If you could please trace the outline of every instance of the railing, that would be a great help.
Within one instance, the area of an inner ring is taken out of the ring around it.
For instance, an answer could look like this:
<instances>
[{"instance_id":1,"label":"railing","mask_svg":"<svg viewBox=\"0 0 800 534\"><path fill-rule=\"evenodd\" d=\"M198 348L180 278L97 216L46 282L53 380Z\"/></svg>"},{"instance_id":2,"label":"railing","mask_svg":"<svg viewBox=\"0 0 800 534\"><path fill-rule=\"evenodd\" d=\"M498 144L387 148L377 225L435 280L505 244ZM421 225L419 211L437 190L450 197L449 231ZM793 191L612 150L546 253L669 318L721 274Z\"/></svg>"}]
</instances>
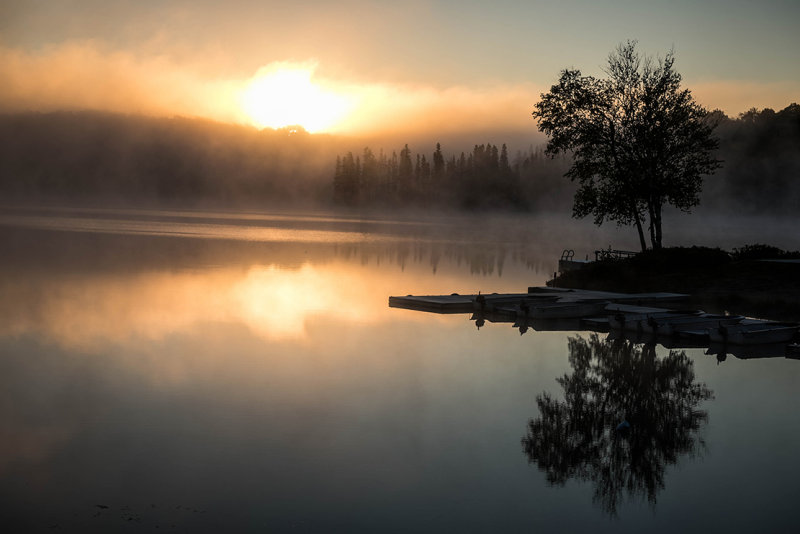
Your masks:
<instances>
[{"instance_id":1,"label":"railing","mask_svg":"<svg viewBox=\"0 0 800 534\"><path fill-rule=\"evenodd\" d=\"M565 249L562 253L560 260L563 261L570 261L573 259L574 255L574 251L571 249Z\"/></svg>"},{"instance_id":2,"label":"railing","mask_svg":"<svg viewBox=\"0 0 800 534\"><path fill-rule=\"evenodd\" d=\"M606 249L595 250L595 261L610 260L616 260L628 258L632 257L638 254L638 252L632 251L617 250L610 248Z\"/></svg>"}]
</instances>

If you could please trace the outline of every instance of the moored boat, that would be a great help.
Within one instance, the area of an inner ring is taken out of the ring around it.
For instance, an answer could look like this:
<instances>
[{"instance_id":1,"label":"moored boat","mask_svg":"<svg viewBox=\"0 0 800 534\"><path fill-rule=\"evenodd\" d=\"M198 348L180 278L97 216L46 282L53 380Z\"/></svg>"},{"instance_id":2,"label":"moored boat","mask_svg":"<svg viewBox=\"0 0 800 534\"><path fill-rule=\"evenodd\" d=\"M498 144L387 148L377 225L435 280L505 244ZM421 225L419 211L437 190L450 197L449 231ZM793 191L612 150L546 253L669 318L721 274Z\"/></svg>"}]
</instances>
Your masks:
<instances>
[{"instance_id":1,"label":"moored boat","mask_svg":"<svg viewBox=\"0 0 800 534\"><path fill-rule=\"evenodd\" d=\"M586 328L591 330L604 331L608 331L610 328L610 322L608 316L596 316L594 317L588 317L580 319L580 324Z\"/></svg>"},{"instance_id":2,"label":"moored boat","mask_svg":"<svg viewBox=\"0 0 800 534\"><path fill-rule=\"evenodd\" d=\"M706 354L717 356L718 361L724 361L727 354L732 355L741 360L752 359L787 357L787 347L785 343L763 343L745 345L723 344L713 342L709 344Z\"/></svg>"},{"instance_id":3,"label":"moored boat","mask_svg":"<svg viewBox=\"0 0 800 534\"><path fill-rule=\"evenodd\" d=\"M735 324L721 324L714 328L708 328L710 340L717 343L748 344L787 343L793 340L798 331L798 324L766 321L744 320Z\"/></svg>"},{"instance_id":4,"label":"moored boat","mask_svg":"<svg viewBox=\"0 0 800 534\"><path fill-rule=\"evenodd\" d=\"M721 325L735 324L743 320L744 316L734 315L725 315L701 313L688 315L678 316L650 317L641 324L642 331L648 333L656 333L660 335L671 337L677 335L681 331L694 331L706 329Z\"/></svg>"},{"instance_id":5,"label":"moored boat","mask_svg":"<svg viewBox=\"0 0 800 534\"><path fill-rule=\"evenodd\" d=\"M647 309L645 308L640 311L636 310L628 311L617 311L609 316L609 324L611 328L632 331L645 331L645 326L649 320L665 320L671 318L688 317L697 316L705 312L701 310L679 310L657 309ZM649 333L654 332L650 328Z\"/></svg>"},{"instance_id":6,"label":"moored boat","mask_svg":"<svg viewBox=\"0 0 800 534\"><path fill-rule=\"evenodd\" d=\"M535 294L531 293L521 294L479 294L471 297L472 305L472 309L478 311L491 311L516 306L531 305L535 303L550 302L555 302L561 297L557 294Z\"/></svg>"},{"instance_id":7,"label":"moored boat","mask_svg":"<svg viewBox=\"0 0 800 534\"><path fill-rule=\"evenodd\" d=\"M609 301L603 300L592 301L590 300L568 301L562 300L560 301L541 303L524 303L520 305L520 316L525 318L538 319L575 318L585 317L604 312Z\"/></svg>"}]
</instances>

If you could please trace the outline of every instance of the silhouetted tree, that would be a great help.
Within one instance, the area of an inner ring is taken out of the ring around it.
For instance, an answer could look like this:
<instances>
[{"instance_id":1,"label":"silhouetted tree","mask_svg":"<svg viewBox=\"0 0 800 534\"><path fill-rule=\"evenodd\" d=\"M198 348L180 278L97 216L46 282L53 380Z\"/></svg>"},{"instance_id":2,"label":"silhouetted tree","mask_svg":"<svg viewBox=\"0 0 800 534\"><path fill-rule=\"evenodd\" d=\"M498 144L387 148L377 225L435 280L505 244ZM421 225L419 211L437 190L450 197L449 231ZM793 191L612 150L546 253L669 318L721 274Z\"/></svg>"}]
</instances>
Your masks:
<instances>
[{"instance_id":1,"label":"silhouetted tree","mask_svg":"<svg viewBox=\"0 0 800 534\"><path fill-rule=\"evenodd\" d=\"M344 158L337 158L334 180L334 194L338 203L349 205L355 205L358 201L360 174L360 162L358 158L355 158L352 152L348 152Z\"/></svg>"},{"instance_id":2,"label":"silhouetted tree","mask_svg":"<svg viewBox=\"0 0 800 534\"><path fill-rule=\"evenodd\" d=\"M433 175L434 179L438 181L441 180L445 172L445 164L444 157L441 151L441 147L440 143L437 143L435 153L434 151L432 159L433 163Z\"/></svg>"},{"instance_id":3,"label":"silhouetted tree","mask_svg":"<svg viewBox=\"0 0 800 534\"><path fill-rule=\"evenodd\" d=\"M362 193L363 200L368 201L372 201L375 197L378 184L379 174L379 162L370 148L365 147L363 151L361 162L361 173L359 182L359 186Z\"/></svg>"},{"instance_id":4,"label":"silhouetted tree","mask_svg":"<svg viewBox=\"0 0 800 534\"><path fill-rule=\"evenodd\" d=\"M570 478L593 482L594 499L609 515L615 515L621 499L626 493L629 498L643 497L654 506L658 492L664 488L665 468L676 463L682 455L690 455L705 444L698 434L707 420L706 412L698 409L698 404L714 396L705 384L696 382L692 362L683 351L672 351L664 358L657 357L653 346L638 346L629 341L601 341L595 333L588 338L574 337L568 340L569 360L574 372L557 379L564 391L564 401L559 401L546 392L536 397L540 417L528 421L528 433L522 440L523 449L529 461L545 472L549 484L562 485Z\"/></svg>"},{"instance_id":5,"label":"silhouetted tree","mask_svg":"<svg viewBox=\"0 0 800 534\"><path fill-rule=\"evenodd\" d=\"M420 161L420 177L423 183L427 185L431 175L431 171L430 164L427 160L426 156L423 154Z\"/></svg>"},{"instance_id":6,"label":"silhouetted tree","mask_svg":"<svg viewBox=\"0 0 800 534\"><path fill-rule=\"evenodd\" d=\"M459 157L451 156L447 160L438 143L430 158L425 154L414 154L406 144L399 155L394 151L389 159L381 149L378 158L369 147L365 147L360 158L348 153L337 158L333 182L334 201L341 204L354 205L442 205L472 209L506 209L527 210L533 204L552 210L554 199L558 198L561 205L568 203L569 193L558 196L555 192L562 183L561 177L563 164L555 164L532 148L527 152L520 152L514 164L510 162L506 145L476 144L469 154L461 153ZM545 200L535 201L542 196Z\"/></svg>"},{"instance_id":7,"label":"silhouetted tree","mask_svg":"<svg viewBox=\"0 0 800 534\"><path fill-rule=\"evenodd\" d=\"M499 168L502 174L506 174L510 173L511 169L510 168L508 156L508 151L505 142L502 147L499 159Z\"/></svg>"},{"instance_id":8,"label":"silhouetted tree","mask_svg":"<svg viewBox=\"0 0 800 534\"><path fill-rule=\"evenodd\" d=\"M398 171L398 178L401 197L407 200L411 193L411 185L413 174L413 166L411 156L411 152L407 144L406 144L400 152Z\"/></svg>"},{"instance_id":9,"label":"silhouetted tree","mask_svg":"<svg viewBox=\"0 0 800 534\"><path fill-rule=\"evenodd\" d=\"M606 80L583 75L579 70L569 69L562 71L559 81L536 105L532 115L539 121L539 129L549 136L547 153L551 155L571 151L574 163L565 175L580 182L572 213L578 218L592 214L597 225L608 219L622 225L635 224L643 251L647 248L643 227L644 218L649 216L649 231L652 248L662 248L662 209L665 202L685 212L697 204L702 185L702 175L713 173L721 164L712 155L718 144L712 133L714 125L706 121L707 111L694 102L689 90L680 88L681 77L673 68L675 55L671 52L657 63L648 57L642 58L636 50L634 41L627 41L609 55Z\"/></svg>"}]
</instances>

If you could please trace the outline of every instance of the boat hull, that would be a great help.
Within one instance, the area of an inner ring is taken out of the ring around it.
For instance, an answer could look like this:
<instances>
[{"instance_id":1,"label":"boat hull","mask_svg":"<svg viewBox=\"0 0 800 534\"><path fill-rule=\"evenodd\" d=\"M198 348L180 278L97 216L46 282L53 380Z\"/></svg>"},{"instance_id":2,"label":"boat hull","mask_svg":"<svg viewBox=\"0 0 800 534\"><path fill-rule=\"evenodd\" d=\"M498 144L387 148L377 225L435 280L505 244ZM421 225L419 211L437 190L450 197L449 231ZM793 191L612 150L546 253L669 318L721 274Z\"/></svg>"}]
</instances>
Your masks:
<instances>
[{"instance_id":1,"label":"boat hull","mask_svg":"<svg viewBox=\"0 0 800 534\"><path fill-rule=\"evenodd\" d=\"M696 316L688 316L672 318L654 319L642 322L642 331L646 333L654 333L669 337L677 336L681 331L691 331L704 330L717 327L721 325L728 325L740 322L744 318L741 316L731 316L707 314Z\"/></svg>"},{"instance_id":2,"label":"boat hull","mask_svg":"<svg viewBox=\"0 0 800 534\"><path fill-rule=\"evenodd\" d=\"M708 330L711 342L718 343L727 343L741 345L778 343L789 343L797 335L798 325L783 323L765 323L722 325Z\"/></svg>"}]
</instances>

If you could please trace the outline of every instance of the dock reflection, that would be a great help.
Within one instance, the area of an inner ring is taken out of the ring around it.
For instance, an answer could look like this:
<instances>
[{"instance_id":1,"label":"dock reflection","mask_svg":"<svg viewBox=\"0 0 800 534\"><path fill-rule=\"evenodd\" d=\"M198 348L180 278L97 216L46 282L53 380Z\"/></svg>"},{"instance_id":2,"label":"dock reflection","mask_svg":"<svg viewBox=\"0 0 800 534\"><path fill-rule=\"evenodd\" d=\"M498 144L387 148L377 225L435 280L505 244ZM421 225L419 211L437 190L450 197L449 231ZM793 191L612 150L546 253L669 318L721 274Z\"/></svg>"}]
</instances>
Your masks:
<instances>
[{"instance_id":1,"label":"dock reflection","mask_svg":"<svg viewBox=\"0 0 800 534\"><path fill-rule=\"evenodd\" d=\"M436 314L466 314L479 330L492 323L516 329L522 335L530 332L563 332L568 335L569 373L555 380L562 389L561 395L543 391L536 396L538 415L528 420L521 444L526 460L543 472L550 486L562 486L572 479L593 486L592 502L610 517L618 516L624 502L644 502L655 508L660 493L665 489L666 471L683 460L696 458L706 450L704 436L709 414L701 405L715 396L706 383L695 380L694 360L687 355L688 350L716 357L718 365L731 355L738 359L783 358L800 359L797 327L792 323L781 323L707 314L699 310L676 310L624 304L619 297L629 300L655 296L647 294L607 294L603 313L590 309L605 297L597 292L549 288L529 288L527 293L460 295L456 293L446 295L390 297L389 306ZM794 340L737 343L735 338L714 339L709 324L722 330L723 321L793 329ZM679 326L694 325L683 330L654 327L671 319ZM672 294L657 294L657 298L671 298ZM575 311L574 315L561 315L564 310Z\"/></svg>"},{"instance_id":2,"label":"dock reflection","mask_svg":"<svg viewBox=\"0 0 800 534\"><path fill-rule=\"evenodd\" d=\"M652 347L659 345L667 349L705 349L705 354L716 357L718 364L725 362L729 355L741 360L778 358L800 360L800 348L797 343L789 344L784 342L749 345L739 345L732 343L709 342L698 338L679 337L650 333L634 330L622 330L609 328L607 323L598 323L580 318L511 318L506 314L501 314L480 310L473 313L470 318L479 329L490 323L508 323L522 335L532 331L588 332L605 333L608 341L626 341Z\"/></svg>"},{"instance_id":3,"label":"dock reflection","mask_svg":"<svg viewBox=\"0 0 800 534\"><path fill-rule=\"evenodd\" d=\"M713 393L706 385L695 380L692 361L684 351L672 350L664 357L657 356L654 345L639 345L627 340L603 340L594 332L589 337L575 336L568 339L569 361L573 372L556 380L563 390L563 401L544 391L535 398L540 415L529 420L526 435L521 439L524 455L544 473L549 484L561 486L571 479L592 483L594 490L593 501L611 516L615 516L624 499L643 500L655 507L659 491L663 490L666 470L683 458L696 456L705 446L700 434L708 419L707 412L699 408L701 403L713 397Z\"/></svg>"}]
</instances>

